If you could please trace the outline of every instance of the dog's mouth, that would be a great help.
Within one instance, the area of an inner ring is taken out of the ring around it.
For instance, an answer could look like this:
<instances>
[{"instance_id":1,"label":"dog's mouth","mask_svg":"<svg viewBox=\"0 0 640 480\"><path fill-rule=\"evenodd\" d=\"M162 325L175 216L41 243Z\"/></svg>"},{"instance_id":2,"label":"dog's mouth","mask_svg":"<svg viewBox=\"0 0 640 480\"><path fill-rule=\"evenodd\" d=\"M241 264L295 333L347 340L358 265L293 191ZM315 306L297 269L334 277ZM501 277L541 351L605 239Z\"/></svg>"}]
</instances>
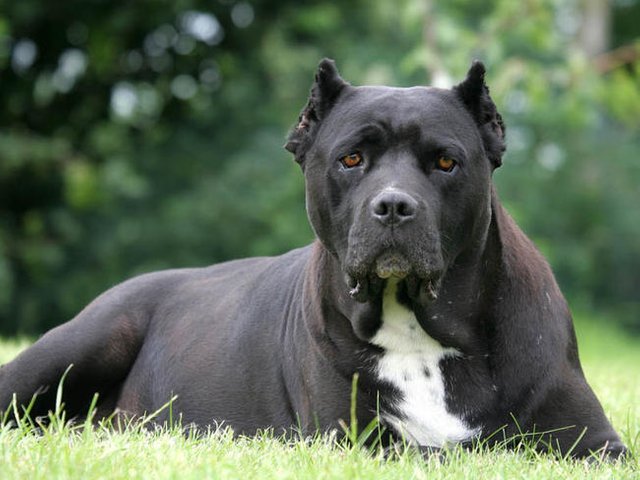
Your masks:
<instances>
[{"instance_id":1,"label":"dog's mouth","mask_svg":"<svg viewBox=\"0 0 640 480\"><path fill-rule=\"evenodd\" d=\"M412 270L410 262L402 255L396 252L386 252L376 259L375 264L375 274L382 279L387 279L393 277L399 279L404 279Z\"/></svg>"},{"instance_id":2,"label":"dog's mouth","mask_svg":"<svg viewBox=\"0 0 640 480\"><path fill-rule=\"evenodd\" d=\"M345 279L349 289L349 295L355 300L362 303L366 302L375 297L382 294L386 281L392 278L403 281L406 285L406 292L410 298L422 304L427 304L436 300L440 289L441 269L435 269L427 271L423 269L416 269L404 255L396 251L387 251L378 256L372 263L369 273L360 275L347 273Z\"/></svg>"}]
</instances>

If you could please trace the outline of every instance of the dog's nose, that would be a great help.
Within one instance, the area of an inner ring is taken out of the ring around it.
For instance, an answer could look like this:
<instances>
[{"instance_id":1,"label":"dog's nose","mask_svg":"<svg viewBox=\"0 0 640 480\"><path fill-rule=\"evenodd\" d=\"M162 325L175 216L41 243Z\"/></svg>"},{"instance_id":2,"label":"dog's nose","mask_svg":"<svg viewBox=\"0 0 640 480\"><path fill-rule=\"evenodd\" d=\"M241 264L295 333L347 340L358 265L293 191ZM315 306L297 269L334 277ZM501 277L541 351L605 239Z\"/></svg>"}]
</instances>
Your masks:
<instances>
[{"instance_id":1,"label":"dog's nose","mask_svg":"<svg viewBox=\"0 0 640 480\"><path fill-rule=\"evenodd\" d=\"M383 224L387 226L395 226L408 221L415 217L418 205L417 201L409 195L403 192L397 191L384 191L377 195L371 202L371 209L373 216Z\"/></svg>"}]
</instances>

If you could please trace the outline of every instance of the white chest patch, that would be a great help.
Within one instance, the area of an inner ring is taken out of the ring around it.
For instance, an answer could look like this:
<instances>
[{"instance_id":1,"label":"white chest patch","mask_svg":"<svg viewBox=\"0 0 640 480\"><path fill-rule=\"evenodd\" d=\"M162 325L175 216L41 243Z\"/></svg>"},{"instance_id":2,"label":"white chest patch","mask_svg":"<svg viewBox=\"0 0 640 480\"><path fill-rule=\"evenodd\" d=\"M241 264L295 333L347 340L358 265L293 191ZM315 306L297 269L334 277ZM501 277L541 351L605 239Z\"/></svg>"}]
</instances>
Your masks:
<instances>
[{"instance_id":1,"label":"white chest patch","mask_svg":"<svg viewBox=\"0 0 640 480\"><path fill-rule=\"evenodd\" d=\"M390 280L384 293L383 304L382 325L370 342L385 350L377 365L377 373L379 378L390 383L402 393L395 406L399 414L380 412L382 420L404 435L407 441L416 445L440 447L470 439L480 434L480 429L470 429L461 418L453 415L447 411L443 378L439 363L445 357L459 355L458 351L452 348L445 348L425 332L418 323L412 311L399 304L396 299L397 282Z\"/></svg>"}]
</instances>

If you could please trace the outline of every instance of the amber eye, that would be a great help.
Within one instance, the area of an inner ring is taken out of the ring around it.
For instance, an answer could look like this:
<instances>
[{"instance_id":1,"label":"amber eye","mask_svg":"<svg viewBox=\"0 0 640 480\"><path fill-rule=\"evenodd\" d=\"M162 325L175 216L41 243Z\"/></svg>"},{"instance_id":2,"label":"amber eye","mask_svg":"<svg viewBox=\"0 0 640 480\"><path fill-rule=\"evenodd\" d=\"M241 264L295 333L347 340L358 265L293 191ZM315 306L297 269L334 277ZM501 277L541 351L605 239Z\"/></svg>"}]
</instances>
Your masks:
<instances>
[{"instance_id":1,"label":"amber eye","mask_svg":"<svg viewBox=\"0 0 640 480\"><path fill-rule=\"evenodd\" d=\"M455 161L449 158L445 157L439 157L436 164L438 169L442 171L449 172L451 172L455 166L456 165Z\"/></svg>"},{"instance_id":2,"label":"amber eye","mask_svg":"<svg viewBox=\"0 0 640 480\"><path fill-rule=\"evenodd\" d=\"M344 167L349 168L353 168L361 164L363 160L362 156L359 152L355 152L341 158L340 161Z\"/></svg>"}]
</instances>

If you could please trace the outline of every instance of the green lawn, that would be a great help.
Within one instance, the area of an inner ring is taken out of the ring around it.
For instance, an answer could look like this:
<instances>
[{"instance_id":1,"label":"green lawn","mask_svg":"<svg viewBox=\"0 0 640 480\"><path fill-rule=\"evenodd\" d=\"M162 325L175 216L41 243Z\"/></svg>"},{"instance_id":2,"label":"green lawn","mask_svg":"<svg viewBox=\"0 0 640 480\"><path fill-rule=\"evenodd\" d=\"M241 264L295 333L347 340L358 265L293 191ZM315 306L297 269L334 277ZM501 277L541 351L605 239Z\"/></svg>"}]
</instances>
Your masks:
<instances>
[{"instance_id":1,"label":"green lawn","mask_svg":"<svg viewBox=\"0 0 640 480\"><path fill-rule=\"evenodd\" d=\"M120 478L125 479L148 478L154 479L251 478L297 479L304 478L360 478L364 479L447 478L490 479L506 478L549 479L639 479L640 472L640 339L632 339L604 324L582 321L577 325L582 361L587 376L618 431L633 451L633 458L625 464L574 462L535 454L530 451L514 452L501 450L490 452L453 451L443 463L435 458L425 460L410 452L389 460L376 453L343 447L326 438L288 444L265 435L259 438L233 440L228 431L219 431L205 438L188 438L175 431L154 433L138 428L122 433L104 428L71 430L68 426L54 425L39 436L17 429L0 429L0 478L51 479L65 478L90 479ZM28 341L0 340L0 363L4 363L27 345Z\"/></svg>"}]
</instances>

